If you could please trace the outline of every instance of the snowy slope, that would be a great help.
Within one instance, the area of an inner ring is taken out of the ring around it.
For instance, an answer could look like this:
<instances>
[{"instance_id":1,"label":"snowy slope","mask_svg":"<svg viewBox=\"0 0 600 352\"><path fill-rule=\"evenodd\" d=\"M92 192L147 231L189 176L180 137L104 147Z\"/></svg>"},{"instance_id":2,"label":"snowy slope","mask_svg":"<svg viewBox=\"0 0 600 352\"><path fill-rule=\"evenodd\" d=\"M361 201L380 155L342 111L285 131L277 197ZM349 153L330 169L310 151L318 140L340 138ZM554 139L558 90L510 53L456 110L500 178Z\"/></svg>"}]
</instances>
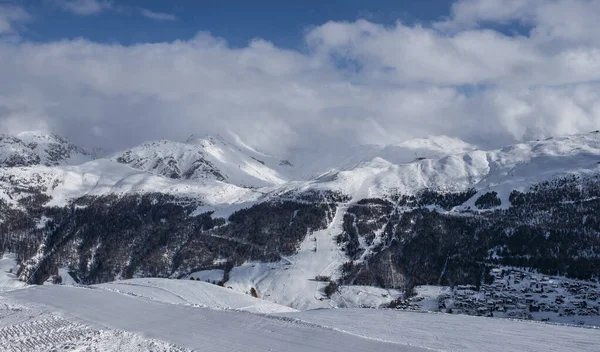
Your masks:
<instances>
[{"instance_id":1,"label":"snowy slope","mask_svg":"<svg viewBox=\"0 0 600 352\"><path fill-rule=\"evenodd\" d=\"M16 136L0 135L0 167L43 165L49 166L68 165L77 165L93 159L92 154L77 146L71 143L67 139L57 135L34 131L20 133Z\"/></svg>"},{"instance_id":2,"label":"snowy slope","mask_svg":"<svg viewBox=\"0 0 600 352\"><path fill-rule=\"evenodd\" d=\"M60 313L46 309L9 303L5 299L0 307L0 347L2 351L92 351L121 351L125 352L144 351L156 351L183 352L189 350L178 347L172 344L150 339L144 336L122 331L102 328L95 328L76 322L69 318L65 317Z\"/></svg>"},{"instance_id":3,"label":"snowy slope","mask_svg":"<svg viewBox=\"0 0 600 352\"><path fill-rule=\"evenodd\" d=\"M327 283L314 280L316 276L328 276L335 278L339 276L338 269L347 259L335 242L335 236L341 232L342 221L345 208L340 206L337 211L334 219L327 229L314 232L305 238L295 255L284 257L282 261L270 263L251 262L232 269L227 285L240 292L247 292L252 286L256 289L260 297L274 302L301 310L320 308L329 308L336 305L325 298L323 290Z\"/></svg>"},{"instance_id":4,"label":"snowy slope","mask_svg":"<svg viewBox=\"0 0 600 352\"><path fill-rule=\"evenodd\" d=\"M379 351L412 352L425 351L427 349L377 341L327 329L314 324L308 324L280 317L259 315L245 312L222 311L188 306L176 305L116 293L100 289L76 288L64 286L39 286L5 294L3 301L12 304L30 307L35 311L51 311L62 314L70 321L97 329L121 330L184 347L201 351L242 351L246 352L263 351L344 351L348 352ZM35 326L30 329L39 334Z\"/></svg>"},{"instance_id":5,"label":"snowy slope","mask_svg":"<svg viewBox=\"0 0 600 352\"><path fill-rule=\"evenodd\" d=\"M190 305L227 310L237 310L258 313L278 313L291 312L295 311L294 309L263 300L258 299L246 294L239 293L226 288L200 281L184 280L175 280L155 278L148 278L144 279L134 279L122 281L117 281L93 286L116 292L150 299L172 304L185 305Z\"/></svg>"},{"instance_id":6,"label":"snowy slope","mask_svg":"<svg viewBox=\"0 0 600 352\"><path fill-rule=\"evenodd\" d=\"M315 310L289 314L285 316L316 324L354 335L404 345L417 346L436 351L489 352L504 352L511 351L520 352L549 351L572 352L597 351L600 343L600 330L512 320L444 314L405 312L389 310L357 309L340 309L335 311L325 310Z\"/></svg>"},{"instance_id":7,"label":"snowy slope","mask_svg":"<svg viewBox=\"0 0 600 352\"><path fill-rule=\"evenodd\" d=\"M402 164L394 164L379 157L348 170L329 173L316 180L307 182L291 182L274 191L315 189L338 190L353 197L352 202L371 197L386 197L394 193L412 194L426 188L442 191L461 191L472 187L480 192L464 205L470 206L483 193L494 190L498 192L505 207L509 205L508 196L513 189L523 190L535 183L569 173L585 174L600 172L600 133L591 133L520 144L488 152L473 150L467 145L452 141L462 153L438 158L417 160ZM327 229L309 234L301 244L297 253L274 263L247 263L233 269L226 284L240 292L246 292L253 286L262 298L302 310L333 307L355 307L375 302L381 304L394 298L394 292L377 292L381 296L386 296L373 301L373 295L364 289L364 298L357 299L351 294L336 295L330 300L325 299L323 291L327 283L314 280L316 276L330 276L333 280L339 276L337 271L348 259L335 242L335 236L342 232L342 220L348 206L341 204L334 219ZM341 292L349 292L346 287Z\"/></svg>"},{"instance_id":8,"label":"snowy slope","mask_svg":"<svg viewBox=\"0 0 600 352\"><path fill-rule=\"evenodd\" d=\"M35 131L29 131L17 134L17 138L21 140L40 157L42 164L47 166L68 165L77 165L89 161L93 159L93 154L70 142L65 138L55 134L51 134Z\"/></svg>"},{"instance_id":9,"label":"snowy slope","mask_svg":"<svg viewBox=\"0 0 600 352\"><path fill-rule=\"evenodd\" d=\"M220 137L206 137L202 138L192 137L184 143L164 140L145 143L137 147L118 154L113 159L121 163L126 164L138 169L148 171L174 179L199 180L216 180L246 187L257 187L284 183L286 179L273 168L285 166L281 160L275 160L271 157L263 155L247 147L241 147L226 141ZM270 163L271 167L266 162Z\"/></svg>"},{"instance_id":10,"label":"snowy slope","mask_svg":"<svg viewBox=\"0 0 600 352\"><path fill-rule=\"evenodd\" d=\"M25 187L38 187L53 198L47 205L64 206L68 200L88 195L127 194L145 192L160 192L180 196L190 197L203 201L209 205L222 206L256 200L262 195L253 190L218 181L208 180L204 182L199 182L175 180L143 171L105 159L100 159L75 166L62 166L54 167L36 166L25 168L0 168L0 195L12 194L13 199L18 197L18 189Z\"/></svg>"},{"instance_id":11,"label":"snowy slope","mask_svg":"<svg viewBox=\"0 0 600 352\"><path fill-rule=\"evenodd\" d=\"M25 282L19 281L16 275L18 268L16 255L12 253L5 253L0 256L0 292L13 290L14 289L25 287Z\"/></svg>"},{"instance_id":12,"label":"snowy slope","mask_svg":"<svg viewBox=\"0 0 600 352\"><path fill-rule=\"evenodd\" d=\"M86 346L98 350L120 347L128 336L138 344L138 349L130 344L118 349L127 351L156 349L173 350L178 347L205 351L394 351L399 352L436 351L517 351L521 352L574 351L596 351L600 341L600 332L593 329L464 316L415 313L386 310L360 309L329 309L270 315L261 315L245 312L223 311L171 304L99 289L77 288L62 286L39 286L4 294L0 315L0 341L10 348L25 349L34 341L39 341L48 351L67 344L71 346Z\"/></svg>"},{"instance_id":13,"label":"snowy slope","mask_svg":"<svg viewBox=\"0 0 600 352\"><path fill-rule=\"evenodd\" d=\"M425 158L432 159L455 154L463 154L477 150L477 147L459 139L442 135L440 136L430 136L422 138L407 140L400 143L385 146L378 152L378 156L395 164L402 164Z\"/></svg>"},{"instance_id":14,"label":"snowy slope","mask_svg":"<svg viewBox=\"0 0 600 352\"><path fill-rule=\"evenodd\" d=\"M25 166L36 165L42 161L39 156L21 140L13 136L5 135L0 134L0 167Z\"/></svg>"},{"instance_id":15,"label":"snowy slope","mask_svg":"<svg viewBox=\"0 0 600 352\"><path fill-rule=\"evenodd\" d=\"M600 171L600 132L560 137L508 146L501 149L489 151L473 150L454 141L448 145L459 145L460 153L421 159L405 163L394 163L381 157L377 157L360 163L346 170L330 172L309 183L291 185L287 187L327 189L338 190L350 195L356 200L372 197L386 197L392 193L413 194L425 188L441 191L461 191L471 187L483 192L494 190L498 192L506 207L510 191L515 189L522 190L536 183L569 173L580 174L596 173Z\"/></svg>"},{"instance_id":16,"label":"snowy slope","mask_svg":"<svg viewBox=\"0 0 600 352\"><path fill-rule=\"evenodd\" d=\"M263 195L276 195L288 191L302 191L313 189L341 191L356 200L371 197L386 197L393 193L414 194L425 188L441 191L460 191L473 187L481 193L493 190L498 192L506 207L509 192L515 189L522 190L535 183L569 173L585 174L600 172L600 133L592 132L518 144L491 151L483 151L457 139L441 136L412 140L385 147L362 146L334 153L324 152L319 156L311 154L292 156L290 164L277 157L258 152L239 140L228 142L220 137L191 138L184 143L167 141L149 142L108 159L100 159L79 165L63 165L75 161L79 149L67 143L65 148L73 150L70 158L53 160L61 165L50 168L35 165L49 163L48 148L42 147L49 137L34 133L22 133L19 138L3 137L0 141L0 159L18 161L17 165L33 165L27 168L14 168L0 167L0 183L9 178L22 184L44 184L49 194L57 198L55 204L63 204L65 199L88 194L96 194L160 191L180 195L196 196L217 208L237 209L241 206L249 206ZM303 179L309 174L320 175L313 179ZM258 194L254 194L247 187L255 188ZM229 214L233 210L225 210L224 214Z\"/></svg>"}]
</instances>

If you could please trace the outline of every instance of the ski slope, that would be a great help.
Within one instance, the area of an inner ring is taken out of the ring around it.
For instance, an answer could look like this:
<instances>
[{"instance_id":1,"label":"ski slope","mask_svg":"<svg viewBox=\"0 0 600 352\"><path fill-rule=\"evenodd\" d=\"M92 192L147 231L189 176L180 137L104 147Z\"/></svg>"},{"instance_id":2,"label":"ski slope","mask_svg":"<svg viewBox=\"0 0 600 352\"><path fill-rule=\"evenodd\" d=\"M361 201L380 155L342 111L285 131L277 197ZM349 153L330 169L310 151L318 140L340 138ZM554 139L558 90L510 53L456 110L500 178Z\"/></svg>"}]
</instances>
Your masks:
<instances>
[{"instance_id":1,"label":"ski slope","mask_svg":"<svg viewBox=\"0 0 600 352\"><path fill-rule=\"evenodd\" d=\"M158 301L171 304L188 305L218 309L246 311L256 313L278 313L293 312L297 310L256 298L215 285L200 281L184 280L174 280L158 278L145 278L111 282L92 286L115 292Z\"/></svg>"},{"instance_id":2,"label":"ski slope","mask_svg":"<svg viewBox=\"0 0 600 352\"><path fill-rule=\"evenodd\" d=\"M261 298L283 305L301 310L321 308L330 308L336 304L326 299L323 290L327 283L316 281L315 276L328 276L334 279L339 275L338 271L340 267L347 259L335 241L335 236L342 232L343 215L348 207L340 206L336 211L334 219L326 229L313 232L305 237L296 254L286 257L281 261L273 263L250 262L232 269L227 285L240 292L248 292L252 287L256 289Z\"/></svg>"},{"instance_id":3,"label":"ski slope","mask_svg":"<svg viewBox=\"0 0 600 352\"><path fill-rule=\"evenodd\" d=\"M385 351L408 352L440 351L573 352L593 352L600 344L600 330L596 329L456 315L417 313L389 310L361 309L325 309L269 315L204 308L119 293L105 289L62 286L36 286L2 293L0 297L0 346L7 351L30 350L46 351L64 349L139 351L143 350L178 351L189 349L200 351ZM178 285L176 280L165 280L165 290L169 284ZM151 283L149 289L158 286Z\"/></svg>"},{"instance_id":4,"label":"ski slope","mask_svg":"<svg viewBox=\"0 0 600 352\"><path fill-rule=\"evenodd\" d=\"M146 351L183 352L190 351L171 344L151 339L141 335L123 331L95 328L79 323L59 312L49 310L45 308L31 307L9 303L4 300L0 306L0 350L9 352L16 351L22 352L47 351L120 351L125 352Z\"/></svg>"},{"instance_id":5,"label":"ski slope","mask_svg":"<svg viewBox=\"0 0 600 352\"><path fill-rule=\"evenodd\" d=\"M403 345L418 346L436 351L487 352L506 352L510 351L521 352L598 352L600 344L600 329L595 329L564 326L514 320L445 314L409 312L402 312L391 310L357 309L339 309L334 311L324 310L315 310L289 314L285 316L312 323L357 336Z\"/></svg>"},{"instance_id":6,"label":"ski slope","mask_svg":"<svg viewBox=\"0 0 600 352\"><path fill-rule=\"evenodd\" d=\"M427 349L390 343L359 337L282 317L258 315L252 313L225 311L170 304L121 294L101 289L80 288L63 286L40 286L6 293L3 301L28 307L37 312L52 311L64 315L65 319L94 329L125 331L185 348L201 351L242 351L246 352L263 351L340 351L353 352L372 351L419 352ZM41 331L46 331L44 326L40 326Z\"/></svg>"},{"instance_id":7,"label":"ski slope","mask_svg":"<svg viewBox=\"0 0 600 352\"><path fill-rule=\"evenodd\" d=\"M4 291L9 291L14 289L21 288L25 286L24 282L18 280L16 274L18 270L18 266L16 260L16 254L12 253L4 253L0 258L0 293Z\"/></svg>"}]
</instances>

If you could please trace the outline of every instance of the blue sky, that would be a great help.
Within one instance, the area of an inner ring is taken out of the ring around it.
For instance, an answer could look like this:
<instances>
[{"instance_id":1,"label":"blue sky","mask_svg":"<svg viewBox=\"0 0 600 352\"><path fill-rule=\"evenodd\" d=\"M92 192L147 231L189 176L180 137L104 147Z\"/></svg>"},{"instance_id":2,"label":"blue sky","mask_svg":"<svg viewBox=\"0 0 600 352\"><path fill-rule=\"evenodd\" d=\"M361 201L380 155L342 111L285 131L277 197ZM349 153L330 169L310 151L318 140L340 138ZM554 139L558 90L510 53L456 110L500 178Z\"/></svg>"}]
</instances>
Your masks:
<instances>
[{"instance_id":1,"label":"blue sky","mask_svg":"<svg viewBox=\"0 0 600 352\"><path fill-rule=\"evenodd\" d=\"M120 150L153 139L185 140L191 134L234 134L258 149L282 156L304 146L332 150L363 143L388 144L431 135L448 135L486 148L551 136L591 131L600 128L600 1L596 0L353 0L305 1L97 0L0 0L0 133L17 133L28 129L57 132L84 146Z\"/></svg>"},{"instance_id":2,"label":"blue sky","mask_svg":"<svg viewBox=\"0 0 600 352\"><path fill-rule=\"evenodd\" d=\"M222 0L216 1L180 0L176 1L156 0L122 0L110 2L115 9L82 16L63 10L57 1L49 0L24 0L19 2L35 17L35 21L31 22L22 36L28 39L38 41L49 41L66 38L84 37L97 42L129 44L143 42L157 42L191 38L199 31L207 31L216 36L224 38L233 46L242 47L254 38L263 38L283 47L298 47L303 45L303 34L306 29L330 21L353 21L359 18L364 18L377 23L392 24L399 20L409 23L419 22L428 23L450 13L451 0L369 0L314 0L292 1L264 0L249 1L241 0ZM139 14L141 9L175 16L177 20L153 20Z\"/></svg>"}]
</instances>

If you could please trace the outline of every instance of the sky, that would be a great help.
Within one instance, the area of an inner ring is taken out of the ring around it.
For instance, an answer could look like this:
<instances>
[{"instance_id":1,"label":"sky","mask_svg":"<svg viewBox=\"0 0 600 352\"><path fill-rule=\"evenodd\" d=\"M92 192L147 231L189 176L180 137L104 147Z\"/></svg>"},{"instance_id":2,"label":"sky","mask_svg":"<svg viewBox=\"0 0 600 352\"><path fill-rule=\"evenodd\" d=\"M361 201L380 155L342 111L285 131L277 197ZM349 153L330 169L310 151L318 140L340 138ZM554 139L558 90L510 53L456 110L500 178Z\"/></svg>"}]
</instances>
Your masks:
<instances>
[{"instance_id":1,"label":"sky","mask_svg":"<svg viewBox=\"0 0 600 352\"><path fill-rule=\"evenodd\" d=\"M114 151L156 139L186 140L190 134L235 135L259 150L283 156L302 148L335 150L358 144L390 144L430 135L449 135L486 148L556 135L588 132L600 128L600 1L592 0L369 0L287 1L101 0L0 0L0 133L40 130L64 135L77 144Z\"/></svg>"}]
</instances>

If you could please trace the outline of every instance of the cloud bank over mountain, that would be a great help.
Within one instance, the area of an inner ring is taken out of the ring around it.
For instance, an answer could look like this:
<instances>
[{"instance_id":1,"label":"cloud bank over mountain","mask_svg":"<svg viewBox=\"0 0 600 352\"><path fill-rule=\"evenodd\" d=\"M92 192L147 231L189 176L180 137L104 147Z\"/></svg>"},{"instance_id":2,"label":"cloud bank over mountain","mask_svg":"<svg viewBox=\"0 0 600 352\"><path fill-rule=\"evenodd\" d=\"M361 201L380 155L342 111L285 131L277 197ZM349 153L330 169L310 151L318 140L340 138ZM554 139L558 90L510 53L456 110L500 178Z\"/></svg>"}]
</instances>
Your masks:
<instances>
[{"instance_id":1,"label":"cloud bank over mountain","mask_svg":"<svg viewBox=\"0 0 600 352\"><path fill-rule=\"evenodd\" d=\"M448 16L432 23L410 24L400 22L387 26L365 20L324 23L305 30L303 47L296 50L278 47L265 39L257 38L241 48L230 46L226 40L202 31L189 40L128 45L100 43L82 39L35 42L14 37L24 20L36 20L24 10L11 5L11 11L0 16L0 132L17 133L26 130L41 130L65 135L77 144L117 150L158 138L185 140L191 133L233 133L257 149L282 156L308 146L332 152L347 145L359 143L385 144L428 135L449 135L486 147L553 135L585 132L600 128L600 3L589 0L513 1L487 0L463 0L455 2Z\"/></svg>"}]
</instances>

